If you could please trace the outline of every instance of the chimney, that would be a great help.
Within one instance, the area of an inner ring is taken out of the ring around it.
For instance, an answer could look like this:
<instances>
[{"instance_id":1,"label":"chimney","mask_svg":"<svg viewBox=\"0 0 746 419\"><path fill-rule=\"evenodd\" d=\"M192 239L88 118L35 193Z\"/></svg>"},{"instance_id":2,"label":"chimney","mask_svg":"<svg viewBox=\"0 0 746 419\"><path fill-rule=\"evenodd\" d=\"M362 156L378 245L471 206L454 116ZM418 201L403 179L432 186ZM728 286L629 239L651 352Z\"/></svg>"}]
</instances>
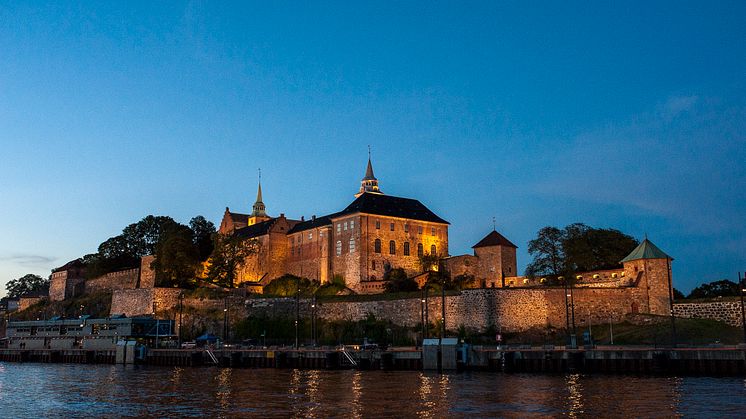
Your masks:
<instances>
[{"instance_id":1,"label":"chimney","mask_svg":"<svg viewBox=\"0 0 746 419\"><path fill-rule=\"evenodd\" d=\"M316 215L312 215L312 221L315 221L316 219Z\"/></svg>"},{"instance_id":2,"label":"chimney","mask_svg":"<svg viewBox=\"0 0 746 419\"><path fill-rule=\"evenodd\" d=\"M280 218L285 218L285 214L283 213L281 213L280 216Z\"/></svg>"},{"instance_id":3,"label":"chimney","mask_svg":"<svg viewBox=\"0 0 746 419\"><path fill-rule=\"evenodd\" d=\"M304 216L301 216L301 222L305 221Z\"/></svg>"}]
</instances>

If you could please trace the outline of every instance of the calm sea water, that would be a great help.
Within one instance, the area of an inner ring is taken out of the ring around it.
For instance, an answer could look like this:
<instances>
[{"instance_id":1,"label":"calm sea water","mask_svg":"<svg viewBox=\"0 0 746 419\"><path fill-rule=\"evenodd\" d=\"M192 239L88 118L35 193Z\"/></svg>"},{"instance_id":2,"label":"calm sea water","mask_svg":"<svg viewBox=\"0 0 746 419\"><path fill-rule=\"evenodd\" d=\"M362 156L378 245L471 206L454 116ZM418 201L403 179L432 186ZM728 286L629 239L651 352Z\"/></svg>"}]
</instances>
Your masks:
<instances>
[{"instance_id":1,"label":"calm sea water","mask_svg":"<svg viewBox=\"0 0 746 419\"><path fill-rule=\"evenodd\" d=\"M496 373L458 373L443 375L416 372L350 371L311 371L303 370L136 367L60 364L32 364L0 363L0 416L5 417L141 417L146 416L177 417L264 417L343 418L535 417L746 417L746 378L683 378L565 375L512 375Z\"/></svg>"}]
</instances>

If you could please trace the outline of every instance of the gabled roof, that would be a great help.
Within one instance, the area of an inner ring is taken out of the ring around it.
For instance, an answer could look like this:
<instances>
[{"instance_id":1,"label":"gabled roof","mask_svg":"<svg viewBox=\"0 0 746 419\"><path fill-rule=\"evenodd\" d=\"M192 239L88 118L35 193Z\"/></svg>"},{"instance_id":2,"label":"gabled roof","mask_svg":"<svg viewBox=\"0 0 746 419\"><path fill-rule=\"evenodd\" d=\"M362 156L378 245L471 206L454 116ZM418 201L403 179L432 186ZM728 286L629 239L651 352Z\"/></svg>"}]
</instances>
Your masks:
<instances>
[{"instance_id":1,"label":"gabled roof","mask_svg":"<svg viewBox=\"0 0 746 419\"><path fill-rule=\"evenodd\" d=\"M299 222L290 229L287 234L291 234L307 230L318 227L327 225L331 225L331 218L337 214L331 214L329 215L315 218L310 220Z\"/></svg>"},{"instance_id":2,"label":"gabled roof","mask_svg":"<svg viewBox=\"0 0 746 419\"><path fill-rule=\"evenodd\" d=\"M374 193L365 192L357 198L346 208L340 212L329 216L332 218L360 212L370 214L411 219L430 222L446 224L451 224L439 217L422 204L418 200Z\"/></svg>"},{"instance_id":3,"label":"gabled roof","mask_svg":"<svg viewBox=\"0 0 746 419\"><path fill-rule=\"evenodd\" d=\"M232 212L228 212L232 221L234 222L247 223L248 221L249 215L247 214L236 213Z\"/></svg>"},{"instance_id":4,"label":"gabled roof","mask_svg":"<svg viewBox=\"0 0 746 419\"><path fill-rule=\"evenodd\" d=\"M274 223L276 219L271 219L253 225L244 227L237 229L234 233L235 236L243 238L253 238L261 236L267 234Z\"/></svg>"},{"instance_id":5,"label":"gabled roof","mask_svg":"<svg viewBox=\"0 0 746 419\"><path fill-rule=\"evenodd\" d=\"M496 246L504 246L516 248L518 247L515 245L497 231L494 230L491 232L480 241L471 248L485 247Z\"/></svg>"},{"instance_id":6,"label":"gabled roof","mask_svg":"<svg viewBox=\"0 0 746 419\"><path fill-rule=\"evenodd\" d=\"M646 238L627 256L621 260L621 264L622 263L635 260L644 259L669 259L674 260L672 258L656 246Z\"/></svg>"}]
</instances>

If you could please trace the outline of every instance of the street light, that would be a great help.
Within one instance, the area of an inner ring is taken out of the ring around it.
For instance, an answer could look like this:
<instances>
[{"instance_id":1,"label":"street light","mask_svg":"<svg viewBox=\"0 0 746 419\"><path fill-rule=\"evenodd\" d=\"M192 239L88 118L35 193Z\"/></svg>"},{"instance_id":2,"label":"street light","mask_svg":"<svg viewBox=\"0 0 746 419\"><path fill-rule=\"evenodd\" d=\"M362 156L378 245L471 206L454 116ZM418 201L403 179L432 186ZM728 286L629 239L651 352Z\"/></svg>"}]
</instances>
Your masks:
<instances>
[{"instance_id":1,"label":"street light","mask_svg":"<svg viewBox=\"0 0 746 419\"><path fill-rule=\"evenodd\" d=\"M745 273L743 280L741 276L741 271L738 274L740 294L741 311L742 317L742 326L744 333L744 344L746 344L746 311L744 307L744 293L746 293L746 275Z\"/></svg>"},{"instance_id":2,"label":"street light","mask_svg":"<svg viewBox=\"0 0 746 419\"><path fill-rule=\"evenodd\" d=\"M316 344L316 296L314 295L312 299L311 310L312 308L312 321L311 325L312 329L312 343L315 348Z\"/></svg>"}]
</instances>

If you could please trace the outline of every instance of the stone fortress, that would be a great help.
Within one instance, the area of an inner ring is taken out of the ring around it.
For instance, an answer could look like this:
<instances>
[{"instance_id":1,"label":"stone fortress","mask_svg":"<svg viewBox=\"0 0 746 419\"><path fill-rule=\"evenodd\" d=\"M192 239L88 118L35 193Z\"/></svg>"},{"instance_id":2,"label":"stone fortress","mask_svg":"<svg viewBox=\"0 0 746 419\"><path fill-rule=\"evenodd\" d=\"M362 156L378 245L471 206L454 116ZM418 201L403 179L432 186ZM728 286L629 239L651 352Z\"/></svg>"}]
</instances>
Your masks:
<instances>
[{"instance_id":1,"label":"stone fortress","mask_svg":"<svg viewBox=\"0 0 746 419\"><path fill-rule=\"evenodd\" d=\"M497 231L491 231L473 246L473 254L450 256L448 246L448 222L434 213L418 200L386 195L381 191L369 158L365 174L354 200L341 211L308 219L292 220L283 215L269 217L264 204L260 182L256 201L249 215L233 212L226 208L219 229L219 234L229 234L258 242L258 251L247 259L238 273L238 286L257 293L272 280L288 273L326 283L337 277L344 279L346 286L356 293L380 293L384 287L383 275L389 269L400 268L423 284L421 256L436 255L439 261L437 268L448 270L452 276L463 274L474 276L473 288L446 298L447 311L446 322L454 327L462 324L471 329L482 329L492 326L514 331L546 327L564 328L567 324L568 295L571 295L579 323L621 321L628 313L670 315L672 296L671 258L647 239L622 260L618 269L577 273L570 291L561 285L549 285L548 278L530 278L517 275L516 246ZM113 291L111 313L133 315L150 314L154 305L163 310L177 306L180 289L155 288L150 256L143 259L139 269L111 273L99 278L83 280L81 263L74 261L53 271L50 298L58 301L93 290L107 289ZM420 320L420 298L388 301L340 302L320 302L316 308L318 317L329 319L361 319L370 314L405 325L415 326ZM268 306L279 306L288 302L283 299L249 299L242 305L245 315L252 315ZM439 313L440 300L433 298L428 301L428 310ZM208 302L184 299L184 305L204 308Z\"/></svg>"}]
</instances>

